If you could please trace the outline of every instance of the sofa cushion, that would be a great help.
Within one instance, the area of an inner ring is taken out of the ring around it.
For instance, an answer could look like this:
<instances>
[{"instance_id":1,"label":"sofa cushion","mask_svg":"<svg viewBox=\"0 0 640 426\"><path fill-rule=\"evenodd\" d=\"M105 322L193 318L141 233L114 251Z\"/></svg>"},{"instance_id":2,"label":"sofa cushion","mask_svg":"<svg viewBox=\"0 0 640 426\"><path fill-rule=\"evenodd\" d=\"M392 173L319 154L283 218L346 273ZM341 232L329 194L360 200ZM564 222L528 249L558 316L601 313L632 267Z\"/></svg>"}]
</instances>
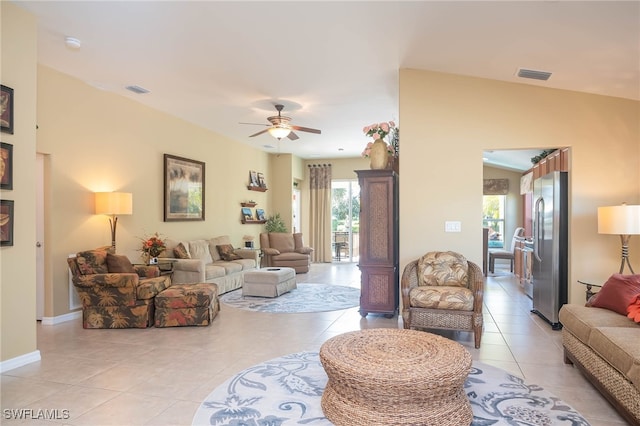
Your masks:
<instances>
[{"instance_id":1,"label":"sofa cushion","mask_svg":"<svg viewBox=\"0 0 640 426\"><path fill-rule=\"evenodd\" d=\"M632 328L624 327L595 327L592 332L589 341L589 346L605 360L617 370L631 381L638 390L640 390L640 328L636 327Z\"/></svg>"},{"instance_id":2,"label":"sofa cushion","mask_svg":"<svg viewBox=\"0 0 640 426\"><path fill-rule=\"evenodd\" d=\"M292 234L284 233L269 233L269 246L276 249L282 253L289 252L293 252L295 248L294 239Z\"/></svg>"},{"instance_id":3,"label":"sofa cushion","mask_svg":"<svg viewBox=\"0 0 640 426\"><path fill-rule=\"evenodd\" d=\"M242 259L234 260L233 263L239 264L241 265L243 270L247 270L256 268L256 261L253 259L246 259Z\"/></svg>"},{"instance_id":4,"label":"sofa cushion","mask_svg":"<svg viewBox=\"0 0 640 426\"><path fill-rule=\"evenodd\" d=\"M472 291L467 288L455 286L419 286L411 289L410 294L410 306L413 307L437 309L445 309L456 310L473 311L473 305L474 299Z\"/></svg>"},{"instance_id":5,"label":"sofa cushion","mask_svg":"<svg viewBox=\"0 0 640 426\"><path fill-rule=\"evenodd\" d=\"M241 256L240 256L234 252L234 247L230 244L226 244L222 245L218 245L215 247L223 261L229 261L241 259Z\"/></svg>"},{"instance_id":6,"label":"sofa cushion","mask_svg":"<svg viewBox=\"0 0 640 426\"><path fill-rule=\"evenodd\" d=\"M106 260L108 271L110 273L137 273L129 259L123 255L118 255L107 253Z\"/></svg>"},{"instance_id":7,"label":"sofa cushion","mask_svg":"<svg viewBox=\"0 0 640 426\"><path fill-rule=\"evenodd\" d=\"M224 268L226 274L228 275L234 273L240 272L244 269L243 268L242 264L235 261L231 262L227 262L227 261L222 260L212 263L216 266L218 266Z\"/></svg>"},{"instance_id":8,"label":"sofa cushion","mask_svg":"<svg viewBox=\"0 0 640 426\"><path fill-rule=\"evenodd\" d=\"M173 249L174 256L179 259L189 259L191 258L190 254L185 245L181 242Z\"/></svg>"},{"instance_id":9,"label":"sofa cushion","mask_svg":"<svg viewBox=\"0 0 640 426\"><path fill-rule=\"evenodd\" d=\"M418 271L419 285L434 286L447 286L468 287L468 263L465 257L458 253L448 251L446 252L430 252L421 257L418 262Z\"/></svg>"},{"instance_id":10,"label":"sofa cushion","mask_svg":"<svg viewBox=\"0 0 640 426\"><path fill-rule=\"evenodd\" d=\"M97 249L93 250L88 250L77 253L76 259L80 272L85 275L98 274L105 274L109 272L106 260L108 251L104 249Z\"/></svg>"},{"instance_id":11,"label":"sofa cushion","mask_svg":"<svg viewBox=\"0 0 640 426\"><path fill-rule=\"evenodd\" d=\"M627 315L627 308L633 299L640 294L640 275L631 275L613 274L605 283L598 293L588 302L592 306L611 310L622 315Z\"/></svg>"},{"instance_id":12,"label":"sofa cushion","mask_svg":"<svg viewBox=\"0 0 640 426\"><path fill-rule=\"evenodd\" d=\"M206 264L212 263L213 261L208 242L205 240L194 240L189 242L189 252L192 259L200 259Z\"/></svg>"},{"instance_id":13,"label":"sofa cushion","mask_svg":"<svg viewBox=\"0 0 640 426\"><path fill-rule=\"evenodd\" d=\"M227 274L225 268L219 265L215 264L208 264L206 265L205 266L205 279L208 281L212 279L217 278L223 277Z\"/></svg>"},{"instance_id":14,"label":"sofa cushion","mask_svg":"<svg viewBox=\"0 0 640 426\"><path fill-rule=\"evenodd\" d=\"M212 238L208 241L213 262L214 261L218 261L222 259L216 248L217 245L226 245L231 243L229 236L220 236Z\"/></svg>"},{"instance_id":15,"label":"sofa cushion","mask_svg":"<svg viewBox=\"0 0 640 426\"><path fill-rule=\"evenodd\" d=\"M584 343L588 345L591 332L594 327L632 327L637 328L638 326L627 318L612 311L605 309L592 307L588 307L575 304L565 304L561 309L559 315L559 319L565 329L571 332L577 338Z\"/></svg>"},{"instance_id":16,"label":"sofa cushion","mask_svg":"<svg viewBox=\"0 0 640 426\"><path fill-rule=\"evenodd\" d=\"M286 261L303 260L308 262L309 261L309 257L308 255L295 252L281 252L281 253L275 256L273 260L279 262Z\"/></svg>"}]
</instances>

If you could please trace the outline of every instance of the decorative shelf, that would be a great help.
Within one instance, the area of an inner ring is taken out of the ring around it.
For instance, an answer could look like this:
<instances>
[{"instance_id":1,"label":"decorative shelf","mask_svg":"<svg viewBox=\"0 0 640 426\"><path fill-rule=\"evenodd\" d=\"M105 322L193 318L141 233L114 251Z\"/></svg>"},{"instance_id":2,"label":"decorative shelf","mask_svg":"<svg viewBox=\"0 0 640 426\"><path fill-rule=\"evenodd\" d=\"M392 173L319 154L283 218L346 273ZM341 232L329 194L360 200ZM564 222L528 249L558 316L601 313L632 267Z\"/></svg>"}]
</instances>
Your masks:
<instances>
[{"instance_id":1,"label":"decorative shelf","mask_svg":"<svg viewBox=\"0 0 640 426\"><path fill-rule=\"evenodd\" d=\"M262 192L266 192L267 190L267 188L255 186L248 185L250 186L247 186L247 189L253 191Z\"/></svg>"},{"instance_id":2,"label":"decorative shelf","mask_svg":"<svg viewBox=\"0 0 640 426\"><path fill-rule=\"evenodd\" d=\"M257 203L255 202L242 202L241 205L243 207L249 207L251 208L257 206Z\"/></svg>"},{"instance_id":3,"label":"decorative shelf","mask_svg":"<svg viewBox=\"0 0 640 426\"><path fill-rule=\"evenodd\" d=\"M266 223L266 220L244 220L244 218L241 222L243 223L241 224L262 224Z\"/></svg>"}]
</instances>

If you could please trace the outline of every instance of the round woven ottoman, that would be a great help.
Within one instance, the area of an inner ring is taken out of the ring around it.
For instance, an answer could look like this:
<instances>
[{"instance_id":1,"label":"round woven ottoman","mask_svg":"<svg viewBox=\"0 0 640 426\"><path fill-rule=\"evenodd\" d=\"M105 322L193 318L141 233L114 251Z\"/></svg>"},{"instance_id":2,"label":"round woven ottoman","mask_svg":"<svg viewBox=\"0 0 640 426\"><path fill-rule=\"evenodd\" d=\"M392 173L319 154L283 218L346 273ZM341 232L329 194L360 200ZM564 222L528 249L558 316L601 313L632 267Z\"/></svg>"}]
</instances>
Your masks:
<instances>
[{"instance_id":1,"label":"round woven ottoman","mask_svg":"<svg viewBox=\"0 0 640 426\"><path fill-rule=\"evenodd\" d=\"M320 348L320 360L329 379L321 400L322 411L333 424L366 426L379 425L449 425L453 426L470 425L473 417L470 404L463 389L463 385L472 365L471 355L462 345L440 336L415 330L381 328L351 332L336 336L326 341Z\"/></svg>"}]
</instances>

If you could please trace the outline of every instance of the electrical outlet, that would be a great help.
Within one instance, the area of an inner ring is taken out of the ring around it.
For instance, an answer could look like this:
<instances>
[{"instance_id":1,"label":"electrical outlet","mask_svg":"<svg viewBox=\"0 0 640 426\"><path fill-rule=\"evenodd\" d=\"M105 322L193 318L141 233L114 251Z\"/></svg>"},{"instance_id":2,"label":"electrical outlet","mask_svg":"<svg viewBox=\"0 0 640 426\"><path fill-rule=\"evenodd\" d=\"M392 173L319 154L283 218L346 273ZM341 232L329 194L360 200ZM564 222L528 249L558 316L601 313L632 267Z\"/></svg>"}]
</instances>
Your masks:
<instances>
[{"instance_id":1,"label":"electrical outlet","mask_svg":"<svg viewBox=\"0 0 640 426\"><path fill-rule=\"evenodd\" d=\"M459 221L446 221L445 224L445 232L461 232L461 222Z\"/></svg>"}]
</instances>

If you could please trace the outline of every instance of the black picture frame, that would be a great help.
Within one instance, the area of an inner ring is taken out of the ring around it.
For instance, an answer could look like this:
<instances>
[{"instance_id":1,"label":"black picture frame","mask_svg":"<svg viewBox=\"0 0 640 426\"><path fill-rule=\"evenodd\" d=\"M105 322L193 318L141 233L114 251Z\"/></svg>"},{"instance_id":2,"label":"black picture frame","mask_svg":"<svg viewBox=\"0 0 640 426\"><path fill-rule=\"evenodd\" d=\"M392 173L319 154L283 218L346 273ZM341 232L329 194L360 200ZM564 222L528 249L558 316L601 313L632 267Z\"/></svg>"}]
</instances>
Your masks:
<instances>
[{"instance_id":1,"label":"black picture frame","mask_svg":"<svg viewBox=\"0 0 640 426\"><path fill-rule=\"evenodd\" d=\"M200 161L185 158L168 154L164 154L164 222L177 221L205 221L205 163Z\"/></svg>"},{"instance_id":2,"label":"black picture frame","mask_svg":"<svg viewBox=\"0 0 640 426\"><path fill-rule=\"evenodd\" d=\"M14 90L11 88L0 84L0 131L11 134L15 133L14 132Z\"/></svg>"},{"instance_id":3,"label":"black picture frame","mask_svg":"<svg viewBox=\"0 0 640 426\"><path fill-rule=\"evenodd\" d=\"M0 189L9 190L13 190L13 145L1 142L0 143Z\"/></svg>"},{"instance_id":4,"label":"black picture frame","mask_svg":"<svg viewBox=\"0 0 640 426\"><path fill-rule=\"evenodd\" d=\"M0 200L0 246L13 246L14 236L14 200Z\"/></svg>"}]
</instances>

